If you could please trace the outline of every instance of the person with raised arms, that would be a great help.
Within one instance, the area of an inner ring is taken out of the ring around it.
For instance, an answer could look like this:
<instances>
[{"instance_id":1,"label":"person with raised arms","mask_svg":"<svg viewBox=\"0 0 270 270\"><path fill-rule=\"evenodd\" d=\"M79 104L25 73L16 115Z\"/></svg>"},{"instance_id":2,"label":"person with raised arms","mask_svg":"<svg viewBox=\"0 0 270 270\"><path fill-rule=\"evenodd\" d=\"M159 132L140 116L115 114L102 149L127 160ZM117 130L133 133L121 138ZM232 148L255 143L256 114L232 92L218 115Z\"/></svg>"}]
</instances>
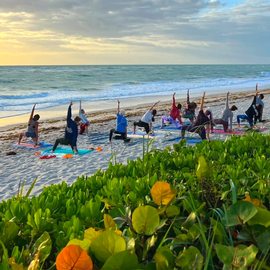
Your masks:
<instances>
[{"instance_id":1,"label":"person with raised arms","mask_svg":"<svg viewBox=\"0 0 270 270\"><path fill-rule=\"evenodd\" d=\"M173 96L173 98L171 110L169 116L170 117L168 117L164 115L161 119L161 129L162 129L164 125L164 121L168 121L174 124L176 128L177 128L181 127L183 123L182 124L181 115L181 111L182 105L179 103L176 107L175 98L175 94L177 93L174 93ZM179 124L178 125L177 118L179 122Z\"/></svg>"},{"instance_id":2,"label":"person with raised arms","mask_svg":"<svg viewBox=\"0 0 270 270\"><path fill-rule=\"evenodd\" d=\"M146 133L149 134L153 134L154 136L154 132L152 130L152 122L155 120L154 117L157 113L156 109L152 109L161 101L158 101L148 110L138 122L134 122L134 127L133 134L137 133L136 132L136 126L142 127L144 128Z\"/></svg>"},{"instance_id":3,"label":"person with raised arms","mask_svg":"<svg viewBox=\"0 0 270 270\"><path fill-rule=\"evenodd\" d=\"M84 109L81 108L81 101L80 99L79 115L81 119L80 129L79 134L83 134L85 130L87 136L89 137L88 127L90 124L89 120L86 118Z\"/></svg>"},{"instance_id":4,"label":"person with raised arms","mask_svg":"<svg viewBox=\"0 0 270 270\"><path fill-rule=\"evenodd\" d=\"M40 117L40 115L38 114L34 115L34 111L35 111L36 104L34 104L29 118L27 131L25 132L20 133L19 136L18 145L20 145L21 141L23 137L23 136L30 137L33 139L33 146L36 147L38 143L38 121Z\"/></svg>"},{"instance_id":5,"label":"person with raised arms","mask_svg":"<svg viewBox=\"0 0 270 270\"><path fill-rule=\"evenodd\" d=\"M197 109L197 104L194 102L190 102L189 95L189 88L187 91L187 104L185 110L185 111L182 117L184 118L188 118L192 124L193 122L194 124L195 117L196 119L195 112L196 107Z\"/></svg>"},{"instance_id":6,"label":"person with raised arms","mask_svg":"<svg viewBox=\"0 0 270 270\"><path fill-rule=\"evenodd\" d=\"M129 138L127 138L127 126L128 126L126 118L124 117L125 113L125 111L124 109L120 110L120 101L118 100L117 118L116 121L116 128L110 130L109 141L110 143L114 133L120 135L115 136L114 138L117 140L121 139L125 141L123 142L129 142L132 140Z\"/></svg>"},{"instance_id":7,"label":"person with raised arms","mask_svg":"<svg viewBox=\"0 0 270 270\"><path fill-rule=\"evenodd\" d=\"M199 134L202 140L204 140L207 138L210 142L210 129L211 121L207 116L203 110L205 94L205 92L204 92L202 97L198 115L193 124L191 125L183 125L181 131L181 139L183 140L185 136L185 131L193 132ZM213 114L208 109L207 113L210 115ZM205 128L205 124L206 126L206 131Z\"/></svg>"},{"instance_id":8,"label":"person with raised arms","mask_svg":"<svg viewBox=\"0 0 270 270\"><path fill-rule=\"evenodd\" d=\"M56 139L56 140L53 147L52 152L54 152L58 145L59 144L66 145L70 145L75 155L78 154L77 143L78 131L78 127L80 124L81 118L78 116L75 117L73 121L71 118L72 114L71 107L73 104L72 100L68 108L67 119L67 124L65 130L65 134L64 138L60 138Z\"/></svg>"},{"instance_id":9,"label":"person with raised arms","mask_svg":"<svg viewBox=\"0 0 270 270\"><path fill-rule=\"evenodd\" d=\"M270 121L268 119L264 120L262 120L261 114L263 110L263 106L261 103L257 104L257 100L259 93L257 86L256 84L256 89L251 106L245 111L245 114L241 115L237 115L237 119L238 127L240 127L240 119L248 120L251 130L257 122L259 119L259 122L266 122Z\"/></svg>"},{"instance_id":10,"label":"person with raised arms","mask_svg":"<svg viewBox=\"0 0 270 270\"><path fill-rule=\"evenodd\" d=\"M234 131L232 128L233 112L237 110L238 108L234 105L233 104L230 108L229 105L229 93L228 91L227 95L225 107L223 111L222 112L221 118L213 120L215 124L222 124L224 132L230 132Z\"/></svg>"},{"instance_id":11,"label":"person with raised arms","mask_svg":"<svg viewBox=\"0 0 270 270\"><path fill-rule=\"evenodd\" d=\"M264 99L264 95L263 94L259 94L256 98L256 105L257 105L261 104L260 115L260 120L263 121L262 119L264 106L264 102L261 100ZM258 82L256 85L256 91L258 91Z\"/></svg>"}]
</instances>

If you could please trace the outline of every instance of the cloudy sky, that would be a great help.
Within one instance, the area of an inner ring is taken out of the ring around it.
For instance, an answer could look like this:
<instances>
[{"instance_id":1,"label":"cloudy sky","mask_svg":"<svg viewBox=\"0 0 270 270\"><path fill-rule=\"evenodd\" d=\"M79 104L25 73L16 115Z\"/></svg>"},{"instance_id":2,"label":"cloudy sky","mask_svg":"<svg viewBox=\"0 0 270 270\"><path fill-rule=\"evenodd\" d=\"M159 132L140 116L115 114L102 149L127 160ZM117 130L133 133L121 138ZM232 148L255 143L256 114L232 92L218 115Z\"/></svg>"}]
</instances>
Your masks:
<instances>
[{"instance_id":1,"label":"cloudy sky","mask_svg":"<svg viewBox=\"0 0 270 270\"><path fill-rule=\"evenodd\" d=\"M123 0L0 0L0 65L21 65L110 64L253 64L270 64L270 1L263 0Z\"/></svg>"}]
</instances>

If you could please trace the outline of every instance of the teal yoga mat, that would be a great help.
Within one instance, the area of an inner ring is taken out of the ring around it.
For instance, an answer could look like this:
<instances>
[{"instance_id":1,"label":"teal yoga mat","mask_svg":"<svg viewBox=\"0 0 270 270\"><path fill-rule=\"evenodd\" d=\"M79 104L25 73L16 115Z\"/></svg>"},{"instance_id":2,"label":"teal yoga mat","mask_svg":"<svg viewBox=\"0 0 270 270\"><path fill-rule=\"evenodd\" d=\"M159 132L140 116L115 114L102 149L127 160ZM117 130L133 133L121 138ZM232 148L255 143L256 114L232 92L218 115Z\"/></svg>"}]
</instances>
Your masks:
<instances>
[{"instance_id":1,"label":"teal yoga mat","mask_svg":"<svg viewBox=\"0 0 270 270\"><path fill-rule=\"evenodd\" d=\"M54 152L54 154L67 154L74 154L73 150L70 148L65 148L57 147L55 151ZM78 149L78 155L82 155L90 153L94 151L94 150L90 149L92 150L86 149ZM53 153L51 153L51 150L53 149L47 149L42 152L44 153L50 153L53 154Z\"/></svg>"}]
</instances>

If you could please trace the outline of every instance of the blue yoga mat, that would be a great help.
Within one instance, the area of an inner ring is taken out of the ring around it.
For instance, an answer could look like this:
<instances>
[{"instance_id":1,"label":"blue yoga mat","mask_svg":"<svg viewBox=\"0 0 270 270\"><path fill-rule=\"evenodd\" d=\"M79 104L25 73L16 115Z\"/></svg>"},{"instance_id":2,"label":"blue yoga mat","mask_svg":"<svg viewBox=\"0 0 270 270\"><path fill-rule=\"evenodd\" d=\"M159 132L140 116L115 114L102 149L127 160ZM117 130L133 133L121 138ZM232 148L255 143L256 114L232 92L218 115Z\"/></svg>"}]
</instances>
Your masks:
<instances>
[{"instance_id":1,"label":"blue yoga mat","mask_svg":"<svg viewBox=\"0 0 270 270\"><path fill-rule=\"evenodd\" d=\"M73 150L70 148L65 148L57 147L55 151L53 152L56 154L74 154ZM90 149L92 150L86 149L78 149L78 155L82 155L90 153L94 151L94 150ZM47 149L42 152L44 153L50 153L52 149ZM53 154L52 152L51 154Z\"/></svg>"},{"instance_id":2,"label":"blue yoga mat","mask_svg":"<svg viewBox=\"0 0 270 270\"><path fill-rule=\"evenodd\" d=\"M189 143L198 143L202 142L202 139L190 138L185 138L186 142ZM181 137L178 138L173 140L173 141L178 142L181 140Z\"/></svg>"},{"instance_id":3,"label":"blue yoga mat","mask_svg":"<svg viewBox=\"0 0 270 270\"><path fill-rule=\"evenodd\" d=\"M135 135L134 133L133 135L133 131L129 131L131 132L127 132L128 137L134 137L143 138L144 135L146 139L148 137L148 133L147 135L145 132L136 131ZM165 135L161 133L155 133L155 135L150 134L149 133L149 138L153 138L159 135Z\"/></svg>"}]
</instances>

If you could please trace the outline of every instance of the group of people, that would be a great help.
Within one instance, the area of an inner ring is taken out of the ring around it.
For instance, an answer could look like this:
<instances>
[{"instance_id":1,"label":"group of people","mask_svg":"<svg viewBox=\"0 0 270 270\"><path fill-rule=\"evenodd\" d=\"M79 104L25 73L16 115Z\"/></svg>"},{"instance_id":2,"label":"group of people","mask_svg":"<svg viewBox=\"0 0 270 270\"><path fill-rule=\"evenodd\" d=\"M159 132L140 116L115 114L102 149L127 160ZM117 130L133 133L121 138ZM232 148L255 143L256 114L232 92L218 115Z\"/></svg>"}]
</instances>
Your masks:
<instances>
[{"instance_id":1,"label":"group of people","mask_svg":"<svg viewBox=\"0 0 270 270\"><path fill-rule=\"evenodd\" d=\"M215 125L223 125L224 132L233 132L232 122L233 118L233 112L238 109L235 105L229 106L229 91L227 95L225 106L220 118L216 119L213 118L212 110L208 108L204 110L204 106L205 92L203 93L197 117L196 118L195 111L198 105L194 102L190 102L188 89L187 94L187 104L182 113L182 104L176 105L174 92L172 99L172 106L168 117L165 115L161 117L161 130L164 126L166 121L175 125L176 128L181 129L181 138L184 139L186 131L199 134L202 140L206 139L210 140L210 133L213 129ZM81 102L80 100L79 115L72 120L72 113L71 109L73 102L71 101L68 108L67 118L67 122L65 130L65 137L56 139L52 151L53 153L59 144L66 145L70 145L74 153L78 154L77 143L78 134L82 134L85 132L88 137L90 121L85 117L85 112L81 107ZM253 128L257 121L264 122L269 120L262 120L264 104L262 100L264 96L263 94L259 94L258 88L258 84L256 84L256 91L251 106L247 109L243 115L237 115L237 123L240 128L240 119L243 119L249 122L250 128ZM127 120L125 117L125 110L120 110L120 102L118 99L118 104L116 118L116 128L110 130L109 141L110 143L115 133L114 138L123 140L126 142L131 142L131 139L127 135L127 129L128 125ZM133 134L135 134L137 126L144 128L146 134L154 134L152 127L157 111L154 107L161 101L158 101L146 112L140 120L133 123ZM31 137L36 147L38 143L38 121L40 117L38 114L34 115L35 108L36 104L35 103L29 118L27 131L20 134L18 144L20 144L23 136ZM190 120L190 124L183 124L182 118L186 118ZM80 130L78 130L78 126L80 126Z\"/></svg>"}]
</instances>

